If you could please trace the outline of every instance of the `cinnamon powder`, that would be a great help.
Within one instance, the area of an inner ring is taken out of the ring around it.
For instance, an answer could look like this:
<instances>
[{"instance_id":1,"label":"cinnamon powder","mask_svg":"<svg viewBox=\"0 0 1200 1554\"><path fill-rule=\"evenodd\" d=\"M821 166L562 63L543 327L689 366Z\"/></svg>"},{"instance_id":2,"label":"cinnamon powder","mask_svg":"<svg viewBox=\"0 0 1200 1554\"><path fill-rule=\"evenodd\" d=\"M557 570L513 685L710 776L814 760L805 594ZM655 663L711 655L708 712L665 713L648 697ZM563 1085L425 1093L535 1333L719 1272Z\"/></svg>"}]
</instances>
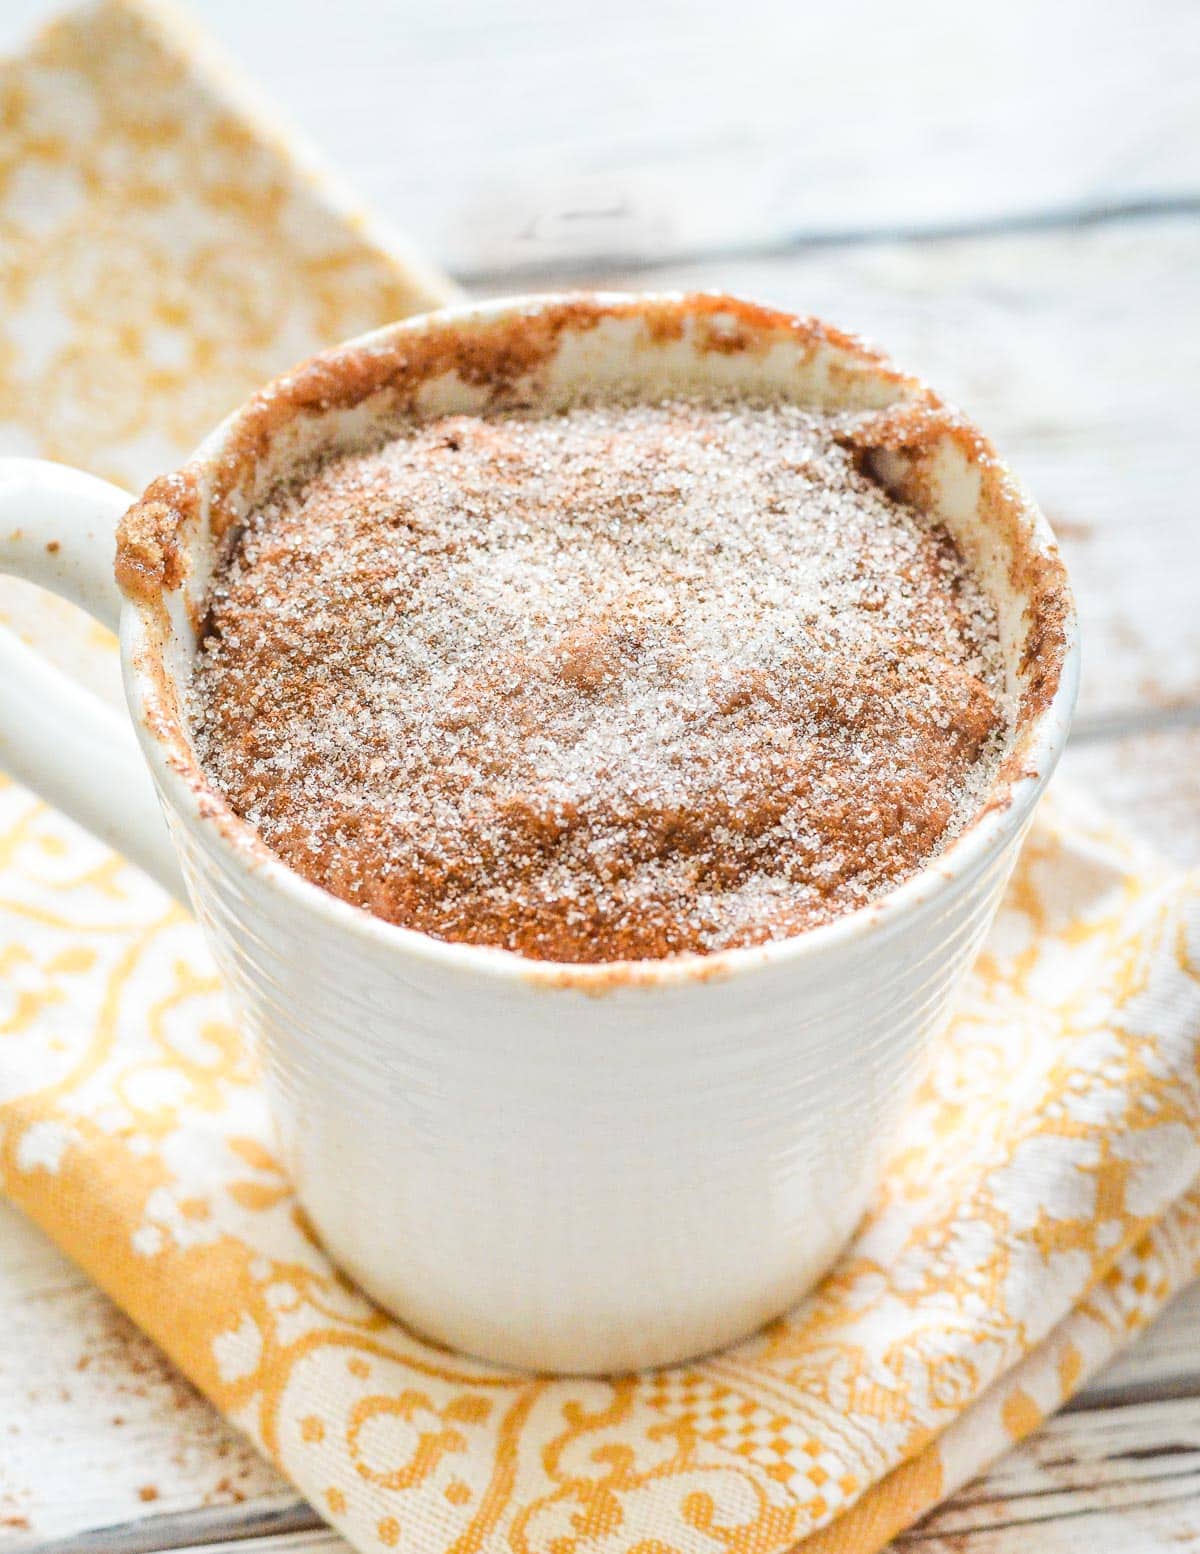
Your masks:
<instances>
[{"instance_id":1,"label":"cinnamon powder","mask_svg":"<svg viewBox=\"0 0 1200 1554\"><path fill-rule=\"evenodd\" d=\"M515 412L445 417L302 470L258 505L232 543L212 586L188 704L199 759L233 806L287 863L326 889L386 919L449 940L494 945L553 961L610 961L709 951L789 936L864 904L916 871L971 819L988 796L1009 730L994 609L943 527L883 491L839 438L841 418L788 405L737 400L578 405L558 414Z\"/></svg>"}]
</instances>

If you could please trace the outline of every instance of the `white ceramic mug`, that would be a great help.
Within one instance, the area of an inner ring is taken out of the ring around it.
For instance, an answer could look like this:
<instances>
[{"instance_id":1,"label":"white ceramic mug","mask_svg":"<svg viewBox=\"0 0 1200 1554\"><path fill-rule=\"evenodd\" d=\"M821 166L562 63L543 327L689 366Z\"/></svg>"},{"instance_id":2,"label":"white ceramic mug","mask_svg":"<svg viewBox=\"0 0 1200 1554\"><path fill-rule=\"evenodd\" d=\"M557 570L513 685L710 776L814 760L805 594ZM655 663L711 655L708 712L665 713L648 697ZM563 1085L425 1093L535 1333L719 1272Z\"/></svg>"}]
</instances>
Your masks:
<instances>
[{"instance_id":1,"label":"white ceramic mug","mask_svg":"<svg viewBox=\"0 0 1200 1554\"><path fill-rule=\"evenodd\" d=\"M980 434L872 352L827 327L720 297L531 298L446 311L403 322L318 357L262 392L214 432L180 474L155 483L122 523L121 597L112 581L113 529L130 499L110 486L56 466L10 459L0 471L0 566L57 590L119 629L128 706L171 833L169 843L134 743L115 717L24 651L2 671L2 764L179 892L179 870L243 1025L260 1047L280 1137L302 1203L333 1257L387 1308L425 1334L483 1357L546 1370L603 1371L662 1364L736 1340L793 1303L828 1266L862 1214L895 1113L994 911L1035 802L1066 740L1078 669L1072 604L1051 533ZM733 389L863 413L868 458L881 480L937 512L996 597L1017 731L991 804L926 870L872 905L787 941L700 957L617 965L549 965L494 949L448 943L374 919L292 873L228 807L195 763L180 702L206 586L224 538L279 473L316 450L349 445L382 422L488 405Z\"/></svg>"}]
</instances>

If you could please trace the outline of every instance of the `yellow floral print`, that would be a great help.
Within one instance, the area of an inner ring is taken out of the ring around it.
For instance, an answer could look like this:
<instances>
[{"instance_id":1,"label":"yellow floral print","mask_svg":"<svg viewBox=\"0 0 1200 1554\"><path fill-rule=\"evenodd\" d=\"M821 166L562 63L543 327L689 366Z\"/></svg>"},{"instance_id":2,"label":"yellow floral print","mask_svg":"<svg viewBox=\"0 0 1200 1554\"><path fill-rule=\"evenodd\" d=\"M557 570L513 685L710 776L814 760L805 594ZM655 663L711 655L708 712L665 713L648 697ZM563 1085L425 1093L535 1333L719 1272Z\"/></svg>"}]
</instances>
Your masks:
<instances>
[{"instance_id":1,"label":"yellow floral print","mask_svg":"<svg viewBox=\"0 0 1200 1554\"><path fill-rule=\"evenodd\" d=\"M869 1554L1054 1410L1200 1266L1200 880L1172 875L1062 793L1042 808L997 923L897 1140L871 1212L835 1270L798 1309L736 1349L661 1373L596 1381L525 1377L424 1345L376 1309L327 1263L281 1173L255 1068L228 1019L196 926L142 877L12 783L0 786L0 1188L45 1228L360 1549L448 1554L780 1554L803 1540L807 1554ZM65 18L0 73L0 449L62 457L135 487L179 459L217 417L296 356L445 296L445 285L405 261L293 157L196 41L152 11L110 1ZM109 639L42 595L10 587L0 598L7 619L103 690L114 681Z\"/></svg>"},{"instance_id":2,"label":"yellow floral print","mask_svg":"<svg viewBox=\"0 0 1200 1554\"><path fill-rule=\"evenodd\" d=\"M839 1265L802 1306L743 1345L686 1367L605 1381L533 1378L451 1355L413 1338L359 1295L324 1259L281 1173L254 1067L229 1024L196 927L131 868L109 863L100 846L10 783L0 790L0 961L0 1187L62 1244L358 1548L391 1548L401 1527L407 1545L435 1552L507 1547L521 1554L782 1551L807 1537L813 1550L864 1552L886 1540L1054 1410L1200 1266L1200 880L1172 876L1061 795L1044 805L986 952L931 1063L866 1220Z\"/></svg>"}]
</instances>

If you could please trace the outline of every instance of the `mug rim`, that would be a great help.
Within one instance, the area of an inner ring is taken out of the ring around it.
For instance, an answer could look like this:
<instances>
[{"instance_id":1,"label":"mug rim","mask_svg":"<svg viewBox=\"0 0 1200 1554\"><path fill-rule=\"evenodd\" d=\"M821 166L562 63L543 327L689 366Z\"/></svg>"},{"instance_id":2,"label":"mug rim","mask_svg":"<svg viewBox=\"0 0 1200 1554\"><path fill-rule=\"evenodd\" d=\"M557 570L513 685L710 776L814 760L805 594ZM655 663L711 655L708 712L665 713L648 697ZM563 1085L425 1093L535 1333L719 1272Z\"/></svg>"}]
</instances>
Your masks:
<instances>
[{"instance_id":1,"label":"mug rim","mask_svg":"<svg viewBox=\"0 0 1200 1554\"><path fill-rule=\"evenodd\" d=\"M251 873L286 905L323 916L334 927L386 952L405 954L436 968L538 986L600 994L619 987L661 987L726 980L772 966L807 960L880 934L933 904L959 883L985 868L1023 828L1064 749L1079 684L1079 644L1075 604L1051 526L978 429L944 404L922 381L896 370L886 355L817 319L759 307L722 293L582 291L529 294L455 305L407 317L331 347L268 383L216 426L177 474L156 481L132 507L121 525L151 502L194 494L221 464L255 408L285 398L281 391L305 374L327 375L355 359L443 329L457 337L470 328L581 307L599 310L600 316L648 316L656 309L673 309L682 319L723 313L793 329L808 339L824 343L904 390L900 404L931 410L969 438L972 460L986 461L1001 472L1020 509L1029 554L1057 568L1055 591L1061 606L1061 638L1052 692L1018 725L1020 737L981 808L946 847L905 880L864 905L785 938L743 947L643 960L564 962L535 959L501 947L451 941L385 920L325 890L283 861L235 810L202 768L181 731L182 716L162 706L164 684L177 709L180 690L163 659L170 628L164 596L180 579L163 576L152 589L133 586L118 568L122 594L119 635L126 695L139 740L168 808L208 841L234 873ZM181 508L171 514L182 529Z\"/></svg>"}]
</instances>

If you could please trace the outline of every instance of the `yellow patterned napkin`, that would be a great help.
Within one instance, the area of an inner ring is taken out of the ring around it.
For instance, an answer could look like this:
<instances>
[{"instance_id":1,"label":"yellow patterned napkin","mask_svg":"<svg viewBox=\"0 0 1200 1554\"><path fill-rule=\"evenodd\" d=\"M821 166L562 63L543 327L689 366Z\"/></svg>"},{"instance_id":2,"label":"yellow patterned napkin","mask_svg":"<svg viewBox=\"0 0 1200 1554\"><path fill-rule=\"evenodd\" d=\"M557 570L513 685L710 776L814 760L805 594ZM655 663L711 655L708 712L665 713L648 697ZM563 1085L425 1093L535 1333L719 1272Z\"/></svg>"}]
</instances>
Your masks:
<instances>
[{"instance_id":1,"label":"yellow patterned napkin","mask_svg":"<svg viewBox=\"0 0 1200 1554\"><path fill-rule=\"evenodd\" d=\"M869 1218L835 1271L799 1309L738 1349L666 1373L609 1381L535 1379L498 1370L417 1342L344 1283L312 1240L278 1165L252 1060L228 1022L197 928L146 880L13 784L0 787L0 1188L63 1245L357 1547L434 1554L775 1554L804 1539L807 1552L869 1554L1053 1411L1200 1267L1200 879L1176 876L1063 794L1042 809L997 924L907 1119ZM249 388L308 350L436 299L446 288L401 259L269 133L197 42L143 10L109 2L64 20L0 77L0 452L49 452L135 486L174 461ZM8 619L104 689L114 683L111 640L42 595L10 587L0 598Z\"/></svg>"},{"instance_id":2,"label":"yellow patterned napkin","mask_svg":"<svg viewBox=\"0 0 1200 1554\"><path fill-rule=\"evenodd\" d=\"M531 1379L461 1358L413 1339L340 1279L311 1238L278 1165L253 1064L227 1020L197 928L147 881L11 784L0 795L0 1187L46 1229L361 1550L404 1547L422 1554L511 1549L520 1554L773 1554L807 1537L806 1549L868 1554L1033 1427L1148 1320L1200 1264L1200 881L1175 877L1061 798L1043 808L995 930L913 1107L870 1216L843 1260L810 1300L747 1344L691 1366L617 1381Z\"/></svg>"}]
</instances>

